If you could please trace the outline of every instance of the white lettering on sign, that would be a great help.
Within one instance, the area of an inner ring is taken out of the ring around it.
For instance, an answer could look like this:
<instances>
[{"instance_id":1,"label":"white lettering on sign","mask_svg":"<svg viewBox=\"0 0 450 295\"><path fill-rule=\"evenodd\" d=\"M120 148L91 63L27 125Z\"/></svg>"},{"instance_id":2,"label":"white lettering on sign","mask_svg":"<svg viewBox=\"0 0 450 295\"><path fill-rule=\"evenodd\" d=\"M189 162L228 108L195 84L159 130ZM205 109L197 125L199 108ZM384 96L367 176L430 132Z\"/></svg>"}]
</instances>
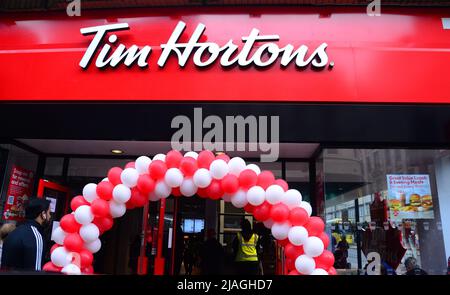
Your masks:
<instances>
[{"instance_id":1,"label":"white lettering on sign","mask_svg":"<svg viewBox=\"0 0 450 295\"><path fill-rule=\"evenodd\" d=\"M206 28L204 24L199 23L187 43L177 43L186 27L186 23L179 21L166 44L161 44L162 53L157 62L158 66L163 68L170 57L175 56L180 67L184 67L191 58L193 63L198 67L204 67L209 66L218 61L222 67L228 67L236 65L243 67L254 65L258 67L267 67L276 62L280 57L280 66L285 67L294 62L297 67L303 68L311 64L315 68L324 68L328 63L328 56L326 52L327 43L321 43L310 55L308 46L302 45L297 48L290 44L280 48L275 42L281 38L277 35L260 35L259 29L253 29L249 35L241 38L243 45L241 49L231 40L222 46L212 42L199 42ZM95 34L79 64L85 70L99 50L95 63L97 68L114 67L122 63L129 67L136 62L139 67L148 67L147 61L151 53L151 47L147 45L140 49L137 45L133 45L128 48L123 44L117 44L118 39L117 35L113 34L106 38L106 34L113 31L128 30L130 26L126 23L115 24L83 28L79 31L84 35ZM330 68L335 64L330 61ZM254 51L255 44L259 45Z\"/></svg>"}]
</instances>

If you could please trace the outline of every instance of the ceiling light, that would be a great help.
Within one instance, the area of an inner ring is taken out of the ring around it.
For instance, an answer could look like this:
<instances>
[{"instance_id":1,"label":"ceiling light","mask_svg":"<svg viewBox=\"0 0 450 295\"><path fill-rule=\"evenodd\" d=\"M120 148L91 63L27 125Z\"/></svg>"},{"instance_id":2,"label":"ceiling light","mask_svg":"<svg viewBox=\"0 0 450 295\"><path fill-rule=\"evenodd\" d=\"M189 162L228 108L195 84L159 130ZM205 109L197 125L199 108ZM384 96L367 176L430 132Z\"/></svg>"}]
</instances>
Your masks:
<instances>
[{"instance_id":1,"label":"ceiling light","mask_svg":"<svg viewBox=\"0 0 450 295\"><path fill-rule=\"evenodd\" d=\"M112 148L111 153L116 154L123 154L124 152L122 150L118 149L113 149Z\"/></svg>"}]
</instances>

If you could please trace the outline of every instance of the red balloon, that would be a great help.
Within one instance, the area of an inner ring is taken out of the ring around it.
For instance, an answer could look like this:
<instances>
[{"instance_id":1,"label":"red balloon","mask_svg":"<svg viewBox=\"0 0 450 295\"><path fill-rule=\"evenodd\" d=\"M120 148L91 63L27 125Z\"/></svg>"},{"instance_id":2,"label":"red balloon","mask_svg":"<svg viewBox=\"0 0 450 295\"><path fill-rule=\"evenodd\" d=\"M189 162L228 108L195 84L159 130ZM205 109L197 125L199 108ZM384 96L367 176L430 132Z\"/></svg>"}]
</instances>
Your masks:
<instances>
[{"instance_id":1,"label":"red balloon","mask_svg":"<svg viewBox=\"0 0 450 295\"><path fill-rule=\"evenodd\" d=\"M203 150L205 151L200 152L197 158L198 167L200 168L204 168L209 169L211 163L215 160L215 156L214 155L211 151L207 150Z\"/></svg>"},{"instance_id":2,"label":"red balloon","mask_svg":"<svg viewBox=\"0 0 450 295\"><path fill-rule=\"evenodd\" d=\"M228 155L224 154L221 154L217 156L216 159L216 160L220 159L225 161L227 164L230 160L230 157Z\"/></svg>"},{"instance_id":3,"label":"red balloon","mask_svg":"<svg viewBox=\"0 0 450 295\"><path fill-rule=\"evenodd\" d=\"M83 205L89 205L89 203L85 200L83 196L80 195L75 197L71 200L71 207L72 211L74 211L79 207Z\"/></svg>"},{"instance_id":4,"label":"red balloon","mask_svg":"<svg viewBox=\"0 0 450 295\"><path fill-rule=\"evenodd\" d=\"M110 211L109 204L108 202L102 199L95 199L91 204L91 211L94 216L99 217L103 217L108 216L110 215Z\"/></svg>"},{"instance_id":5,"label":"red balloon","mask_svg":"<svg viewBox=\"0 0 450 295\"><path fill-rule=\"evenodd\" d=\"M102 199L106 201L108 201L112 199L112 194L114 187L114 186L111 182L107 181L102 181L97 185L96 190L96 192L98 196Z\"/></svg>"},{"instance_id":6,"label":"red balloon","mask_svg":"<svg viewBox=\"0 0 450 295\"><path fill-rule=\"evenodd\" d=\"M247 189L251 187L256 185L257 181L257 173L250 169L245 169L247 170L244 170L240 173L238 178L239 182L239 184L242 188Z\"/></svg>"},{"instance_id":7,"label":"red balloon","mask_svg":"<svg viewBox=\"0 0 450 295\"><path fill-rule=\"evenodd\" d=\"M63 267L59 267L55 265L50 261L45 264L44 265L42 269L47 272L61 272L62 268Z\"/></svg>"},{"instance_id":8,"label":"red balloon","mask_svg":"<svg viewBox=\"0 0 450 295\"><path fill-rule=\"evenodd\" d=\"M308 222L309 216L306 210L300 207L297 207L290 210L289 220L293 226L302 226L306 224Z\"/></svg>"},{"instance_id":9,"label":"red balloon","mask_svg":"<svg viewBox=\"0 0 450 295\"><path fill-rule=\"evenodd\" d=\"M129 162L125 165L125 169L130 168L135 168L135 162Z\"/></svg>"},{"instance_id":10,"label":"red balloon","mask_svg":"<svg viewBox=\"0 0 450 295\"><path fill-rule=\"evenodd\" d=\"M198 188L197 193L198 196L202 198L206 198L208 197L207 188Z\"/></svg>"},{"instance_id":11,"label":"red balloon","mask_svg":"<svg viewBox=\"0 0 450 295\"><path fill-rule=\"evenodd\" d=\"M301 275L301 273L300 273L295 269L291 271L287 274L290 275Z\"/></svg>"},{"instance_id":12,"label":"red balloon","mask_svg":"<svg viewBox=\"0 0 450 295\"><path fill-rule=\"evenodd\" d=\"M181 197L182 195L180 189L180 187L174 187L173 189L172 187L172 192L171 194L176 197Z\"/></svg>"},{"instance_id":13,"label":"red balloon","mask_svg":"<svg viewBox=\"0 0 450 295\"><path fill-rule=\"evenodd\" d=\"M153 160L149 166L149 173L152 178L158 180L163 178L164 177L167 170L167 166L166 165L163 161L159 160Z\"/></svg>"},{"instance_id":14,"label":"red balloon","mask_svg":"<svg viewBox=\"0 0 450 295\"><path fill-rule=\"evenodd\" d=\"M125 203L127 211L128 210L130 210L136 208L136 206L134 202L135 201L130 198L130 200Z\"/></svg>"},{"instance_id":15,"label":"red balloon","mask_svg":"<svg viewBox=\"0 0 450 295\"><path fill-rule=\"evenodd\" d=\"M101 232L104 232L112 228L113 224L113 220L112 217L108 216L104 217L95 217L93 221L94 224L98 227Z\"/></svg>"},{"instance_id":16,"label":"red balloon","mask_svg":"<svg viewBox=\"0 0 450 295\"><path fill-rule=\"evenodd\" d=\"M272 172L270 171L262 171L257 177L257 185L263 188L263 189L267 189L270 185L274 184L275 180L275 178Z\"/></svg>"},{"instance_id":17,"label":"red balloon","mask_svg":"<svg viewBox=\"0 0 450 295\"><path fill-rule=\"evenodd\" d=\"M87 266L89 267L84 268L81 270L83 274L93 274L94 272L94 270L92 266Z\"/></svg>"},{"instance_id":18,"label":"red balloon","mask_svg":"<svg viewBox=\"0 0 450 295\"><path fill-rule=\"evenodd\" d=\"M289 242L288 238L287 238L283 240L279 240L277 241L279 245L283 247L287 245Z\"/></svg>"},{"instance_id":19,"label":"red balloon","mask_svg":"<svg viewBox=\"0 0 450 295\"><path fill-rule=\"evenodd\" d=\"M239 188L239 182L238 177L232 174L227 174L221 181L221 186L223 191L226 193L232 194L236 192Z\"/></svg>"},{"instance_id":20,"label":"red balloon","mask_svg":"<svg viewBox=\"0 0 450 295\"><path fill-rule=\"evenodd\" d=\"M253 212L254 217L259 221L265 221L270 218L270 214L271 206L268 202L264 202L264 203L258 206L256 206Z\"/></svg>"},{"instance_id":21,"label":"red balloon","mask_svg":"<svg viewBox=\"0 0 450 295\"><path fill-rule=\"evenodd\" d=\"M325 249L327 248L330 242L330 239L328 235L324 232L322 232L318 237L322 240Z\"/></svg>"},{"instance_id":22,"label":"red balloon","mask_svg":"<svg viewBox=\"0 0 450 295\"><path fill-rule=\"evenodd\" d=\"M324 250L322 254L319 256L314 258L316 264L316 268L321 268L325 270L327 270L334 265L335 259L334 254L327 250Z\"/></svg>"},{"instance_id":23,"label":"red balloon","mask_svg":"<svg viewBox=\"0 0 450 295\"><path fill-rule=\"evenodd\" d=\"M155 182L149 175L145 174L139 176L137 184L137 188L144 194L148 194L147 195L152 191L154 190L155 186Z\"/></svg>"},{"instance_id":24,"label":"red balloon","mask_svg":"<svg viewBox=\"0 0 450 295\"><path fill-rule=\"evenodd\" d=\"M212 183L206 188L207 196L211 199L216 200L220 199L223 195L224 193L221 187L221 182L218 180L214 179L210 182Z\"/></svg>"},{"instance_id":25,"label":"red balloon","mask_svg":"<svg viewBox=\"0 0 450 295\"><path fill-rule=\"evenodd\" d=\"M275 222L283 222L289 218L290 209L284 204L283 203L279 203L274 205L273 205L271 209L270 214L271 219Z\"/></svg>"},{"instance_id":26,"label":"red balloon","mask_svg":"<svg viewBox=\"0 0 450 295\"><path fill-rule=\"evenodd\" d=\"M335 268L334 267L330 267L328 270L328 274L331 275L337 275L337 272Z\"/></svg>"},{"instance_id":27,"label":"red balloon","mask_svg":"<svg viewBox=\"0 0 450 295\"><path fill-rule=\"evenodd\" d=\"M127 205L127 203L130 208L138 207L141 207L145 205L148 200L148 198L143 194L142 194L136 187L131 189L131 197L129 201L125 204Z\"/></svg>"},{"instance_id":28,"label":"red balloon","mask_svg":"<svg viewBox=\"0 0 450 295\"><path fill-rule=\"evenodd\" d=\"M107 177L110 183L111 183L115 186L116 185L121 184L121 180L120 176L123 170L122 168L118 167L112 167L108 172Z\"/></svg>"},{"instance_id":29,"label":"red balloon","mask_svg":"<svg viewBox=\"0 0 450 295\"><path fill-rule=\"evenodd\" d=\"M244 206L244 210L248 213L253 213L255 208L255 206L254 206L249 203L248 204Z\"/></svg>"},{"instance_id":30,"label":"red balloon","mask_svg":"<svg viewBox=\"0 0 450 295\"><path fill-rule=\"evenodd\" d=\"M318 236L324 231L325 227L325 225L322 219L318 217L314 216L310 217L308 222L305 226L306 230L307 229L309 236Z\"/></svg>"},{"instance_id":31,"label":"red balloon","mask_svg":"<svg viewBox=\"0 0 450 295\"><path fill-rule=\"evenodd\" d=\"M295 268L295 261L296 260L292 259L287 258L285 261L286 265L286 267L288 270L289 271L294 270Z\"/></svg>"},{"instance_id":32,"label":"red balloon","mask_svg":"<svg viewBox=\"0 0 450 295\"><path fill-rule=\"evenodd\" d=\"M303 254L304 254L303 246L296 246L290 243L289 243L287 244L286 244L284 252L286 257L294 260L299 256Z\"/></svg>"},{"instance_id":33,"label":"red balloon","mask_svg":"<svg viewBox=\"0 0 450 295\"><path fill-rule=\"evenodd\" d=\"M282 187L284 191L287 191L289 189L288 185L286 181L282 179L276 179L274 183L275 184L276 184Z\"/></svg>"},{"instance_id":34,"label":"red balloon","mask_svg":"<svg viewBox=\"0 0 450 295\"><path fill-rule=\"evenodd\" d=\"M65 232L69 233L73 233L78 232L81 226L81 224L77 223L73 214L67 214L61 218L60 222L60 226Z\"/></svg>"},{"instance_id":35,"label":"red balloon","mask_svg":"<svg viewBox=\"0 0 450 295\"><path fill-rule=\"evenodd\" d=\"M191 176L197 171L198 167L197 162L194 158L190 157L185 157L181 160L180 165L180 169L182 173L186 176Z\"/></svg>"},{"instance_id":36,"label":"red balloon","mask_svg":"<svg viewBox=\"0 0 450 295\"><path fill-rule=\"evenodd\" d=\"M64 245L67 250L74 252L80 252L83 247L84 243L83 239L81 237L78 233L69 233L64 239Z\"/></svg>"},{"instance_id":37,"label":"red balloon","mask_svg":"<svg viewBox=\"0 0 450 295\"><path fill-rule=\"evenodd\" d=\"M56 243L51 247L50 252L51 253L57 248L63 246L61 245L60 245Z\"/></svg>"},{"instance_id":38,"label":"red balloon","mask_svg":"<svg viewBox=\"0 0 450 295\"><path fill-rule=\"evenodd\" d=\"M80 256L80 262L81 268L85 268L91 266L91 265L93 261L93 254L89 251L85 249L82 249L79 254Z\"/></svg>"},{"instance_id":39,"label":"red balloon","mask_svg":"<svg viewBox=\"0 0 450 295\"><path fill-rule=\"evenodd\" d=\"M168 152L165 158L165 161L168 168L178 168L183 157L183 156L179 151L175 150L172 150Z\"/></svg>"}]
</instances>

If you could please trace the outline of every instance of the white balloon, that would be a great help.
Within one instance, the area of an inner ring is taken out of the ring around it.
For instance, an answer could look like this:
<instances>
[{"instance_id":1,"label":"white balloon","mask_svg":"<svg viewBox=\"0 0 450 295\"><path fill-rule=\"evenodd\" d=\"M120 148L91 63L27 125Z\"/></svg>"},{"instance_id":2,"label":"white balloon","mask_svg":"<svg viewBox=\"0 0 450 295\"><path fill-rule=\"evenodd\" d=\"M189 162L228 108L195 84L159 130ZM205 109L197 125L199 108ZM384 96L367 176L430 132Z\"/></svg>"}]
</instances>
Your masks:
<instances>
[{"instance_id":1,"label":"white balloon","mask_svg":"<svg viewBox=\"0 0 450 295\"><path fill-rule=\"evenodd\" d=\"M215 179L221 179L227 175L229 171L229 167L227 163L223 160L221 159L217 159L219 160L214 160L211 164L209 168L211 173L211 176Z\"/></svg>"},{"instance_id":2,"label":"white balloon","mask_svg":"<svg viewBox=\"0 0 450 295\"><path fill-rule=\"evenodd\" d=\"M76 221L80 224L84 225L88 224L92 222L94 218L94 216L91 211L91 207L87 205L82 205L75 210L75 212L74 216Z\"/></svg>"},{"instance_id":3,"label":"white balloon","mask_svg":"<svg viewBox=\"0 0 450 295\"><path fill-rule=\"evenodd\" d=\"M155 191L153 191L149 193L149 200L152 201L158 201L161 199L153 192Z\"/></svg>"},{"instance_id":4,"label":"white balloon","mask_svg":"<svg viewBox=\"0 0 450 295\"><path fill-rule=\"evenodd\" d=\"M246 192L245 192L242 190L238 190L231 198L231 203L237 208L242 208L246 206L248 202Z\"/></svg>"},{"instance_id":5,"label":"white balloon","mask_svg":"<svg viewBox=\"0 0 450 295\"><path fill-rule=\"evenodd\" d=\"M242 158L238 157L235 157L231 159L230 160L228 163L229 169L229 173L230 173L236 176L240 176L238 175L246 168L246 164L244 160Z\"/></svg>"},{"instance_id":6,"label":"white balloon","mask_svg":"<svg viewBox=\"0 0 450 295\"><path fill-rule=\"evenodd\" d=\"M263 188L259 186L253 186L255 187L251 187L247 192L247 199L250 204L254 206L258 206L265 202L265 192Z\"/></svg>"},{"instance_id":7,"label":"white balloon","mask_svg":"<svg viewBox=\"0 0 450 295\"><path fill-rule=\"evenodd\" d=\"M177 168L171 168L166 171L165 177L164 179L167 185L172 188L177 187L178 187L182 184L183 180L183 175L181 171Z\"/></svg>"},{"instance_id":8,"label":"white balloon","mask_svg":"<svg viewBox=\"0 0 450 295\"><path fill-rule=\"evenodd\" d=\"M120 176L121 181L123 184L124 185L130 188L132 188L136 186L138 181L139 176L139 172L134 168L127 168L123 170Z\"/></svg>"},{"instance_id":9,"label":"white balloon","mask_svg":"<svg viewBox=\"0 0 450 295\"><path fill-rule=\"evenodd\" d=\"M126 203L131 197L131 189L123 184L119 184L115 186L112 193L113 197L114 200L118 203Z\"/></svg>"},{"instance_id":10,"label":"white balloon","mask_svg":"<svg viewBox=\"0 0 450 295\"><path fill-rule=\"evenodd\" d=\"M231 202L231 199L233 195L228 193L224 193L222 197L222 200L224 200L224 202Z\"/></svg>"},{"instance_id":11,"label":"white balloon","mask_svg":"<svg viewBox=\"0 0 450 295\"><path fill-rule=\"evenodd\" d=\"M302 226L294 226L289 230L288 237L290 242L294 245L299 246L305 243L305 242L308 238L308 231Z\"/></svg>"},{"instance_id":12,"label":"white balloon","mask_svg":"<svg viewBox=\"0 0 450 295\"><path fill-rule=\"evenodd\" d=\"M54 242L60 245L63 245L66 234L63 229L59 226L53 230L53 231L51 235L51 240L56 241Z\"/></svg>"},{"instance_id":13,"label":"white balloon","mask_svg":"<svg viewBox=\"0 0 450 295\"><path fill-rule=\"evenodd\" d=\"M158 181L155 186L155 190L154 191L156 195L160 198L166 198L170 196L171 192L171 188L163 181Z\"/></svg>"},{"instance_id":14,"label":"white balloon","mask_svg":"<svg viewBox=\"0 0 450 295\"><path fill-rule=\"evenodd\" d=\"M165 157L167 157L163 154L158 154L153 157L153 161L157 160L161 160L161 161L165 162Z\"/></svg>"},{"instance_id":15,"label":"white balloon","mask_svg":"<svg viewBox=\"0 0 450 295\"><path fill-rule=\"evenodd\" d=\"M102 179L102 181L110 182L108 181L110 180L106 177L107 178Z\"/></svg>"},{"instance_id":16,"label":"white balloon","mask_svg":"<svg viewBox=\"0 0 450 295\"><path fill-rule=\"evenodd\" d=\"M81 271L79 267L72 263L67 265L60 271L63 273L70 275L80 275L81 273Z\"/></svg>"},{"instance_id":17,"label":"white balloon","mask_svg":"<svg viewBox=\"0 0 450 295\"><path fill-rule=\"evenodd\" d=\"M209 186L210 182L211 184L212 178L210 174L210 171L204 168L200 168L202 169L198 169L194 174L193 179L195 185L200 188L204 188L208 186Z\"/></svg>"},{"instance_id":18,"label":"white balloon","mask_svg":"<svg viewBox=\"0 0 450 295\"><path fill-rule=\"evenodd\" d=\"M298 257L297 257L295 261L295 267L298 272L304 274L308 275L312 273L316 267L314 259L306 255L302 255Z\"/></svg>"},{"instance_id":19,"label":"white balloon","mask_svg":"<svg viewBox=\"0 0 450 295\"><path fill-rule=\"evenodd\" d=\"M267 202L273 205L278 203L281 202L285 192L284 191L282 187L278 185L270 185L266 190L265 194Z\"/></svg>"},{"instance_id":20,"label":"white balloon","mask_svg":"<svg viewBox=\"0 0 450 295\"><path fill-rule=\"evenodd\" d=\"M289 231L291 227L291 225L289 222L285 222L283 223L274 223L272 226L271 231L273 236L278 240L283 240L287 238L288 236Z\"/></svg>"},{"instance_id":21,"label":"white balloon","mask_svg":"<svg viewBox=\"0 0 450 295\"><path fill-rule=\"evenodd\" d=\"M192 179L193 178L188 178L184 180L183 181L180 187L180 191L183 196L190 197L196 194L198 189L196 185L194 183Z\"/></svg>"},{"instance_id":22,"label":"white balloon","mask_svg":"<svg viewBox=\"0 0 450 295\"><path fill-rule=\"evenodd\" d=\"M82 239L86 242L91 242L99 238L100 232L98 228L95 224L91 223L86 225L81 226L79 233Z\"/></svg>"},{"instance_id":23,"label":"white balloon","mask_svg":"<svg viewBox=\"0 0 450 295\"><path fill-rule=\"evenodd\" d=\"M101 247L101 243L100 239L97 239L92 242L86 243L84 245L85 248L92 253L95 253L99 251Z\"/></svg>"},{"instance_id":24,"label":"white balloon","mask_svg":"<svg viewBox=\"0 0 450 295\"><path fill-rule=\"evenodd\" d=\"M246 170L247 169L253 170L258 176L261 172L261 171L259 167L255 164L250 164L246 166Z\"/></svg>"},{"instance_id":25,"label":"white balloon","mask_svg":"<svg viewBox=\"0 0 450 295\"><path fill-rule=\"evenodd\" d=\"M52 251L51 256L51 260L54 265L61 267L63 267L71 263L72 259L72 254L68 251L67 251L65 247L57 247L56 249Z\"/></svg>"},{"instance_id":26,"label":"white balloon","mask_svg":"<svg viewBox=\"0 0 450 295\"><path fill-rule=\"evenodd\" d=\"M311 257L315 257L319 256L323 253L324 249L324 245L321 239L317 237L313 236L308 238L307 239L304 244L303 247L305 254Z\"/></svg>"},{"instance_id":27,"label":"white balloon","mask_svg":"<svg viewBox=\"0 0 450 295\"><path fill-rule=\"evenodd\" d=\"M98 186L94 183L90 183L86 185L85 185L82 192L84 199L90 203L92 203L92 201L98 198L98 196L96 192L96 187Z\"/></svg>"},{"instance_id":28,"label":"white balloon","mask_svg":"<svg viewBox=\"0 0 450 295\"><path fill-rule=\"evenodd\" d=\"M274 223L274 221L270 218L265 221L263 223L266 228L271 229Z\"/></svg>"},{"instance_id":29,"label":"white balloon","mask_svg":"<svg viewBox=\"0 0 450 295\"><path fill-rule=\"evenodd\" d=\"M135 167L139 174L143 174L148 173L148 168L152 161L149 157L145 156L141 156L137 158L135 162Z\"/></svg>"},{"instance_id":30,"label":"white balloon","mask_svg":"<svg viewBox=\"0 0 450 295\"><path fill-rule=\"evenodd\" d=\"M329 275L328 272L323 269L319 268L315 269L311 274L312 275Z\"/></svg>"},{"instance_id":31,"label":"white balloon","mask_svg":"<svg viewBox=\"0 0 450 295\"><path fill-rule=\"evenodd\" d=\"M195 151L191 151L186 153L185 152L184 157L191 157L195 159L199 158L198 157L198 153L194 152Z\"/></svg>"},{"instance_id":32,"label":"white balloon","mask_svg":"<svg viewBox=\"0 0 450 295\"><path fill-rule=\"evenodd\" d=\"M119 203L113 200L109 201L110 213L113 218L117 218L122 216L125 214L126 210L126 205L122 203Z\"/></svg>"},{"instance_id":33,"label":"white balloon","mask_svg":"<svg viewBox=\"0 0 450 295\"><path fill-rule=\"evenodd\" d=\"M287 205L289 209L292 209L296 207L300 207L300 206L302 202L302 198L301 194L298 190L294 189L289 189L289 190L285 192L283 198L282 197L282 202Z\"/></svg>"},{"instance_id":34,"label":"white balloon","mask_svg":"<svg viewBox=\"0 0 450 295\"><path fill-rule=\"evenodd\" d=\"M309 216L311 216L312 212L312 208L310 204L308 202L304 201L302 201L300 205L300 207L306 210Z\"/></svg>"}]
</instances>

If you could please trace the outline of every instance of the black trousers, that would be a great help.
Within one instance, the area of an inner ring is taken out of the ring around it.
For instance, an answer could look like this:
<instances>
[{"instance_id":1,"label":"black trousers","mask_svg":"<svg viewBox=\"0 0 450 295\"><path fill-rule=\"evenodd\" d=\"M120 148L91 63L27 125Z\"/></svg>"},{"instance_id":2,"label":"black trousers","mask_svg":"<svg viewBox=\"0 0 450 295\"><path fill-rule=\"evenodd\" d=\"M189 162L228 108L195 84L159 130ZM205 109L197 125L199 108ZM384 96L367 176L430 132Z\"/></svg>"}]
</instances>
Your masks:
<instances>
[{"instance_id":1,"label":"black trousers","mask_svg":"<svg viewBox=\"0 0 450 295\"><path fill-rule=\"evenodd\" d=\"M258 275L259 273L259 261L238 261L240 262L235 262L235 266L236 274L241 275Z\"/></svg>"}]
</instances>

